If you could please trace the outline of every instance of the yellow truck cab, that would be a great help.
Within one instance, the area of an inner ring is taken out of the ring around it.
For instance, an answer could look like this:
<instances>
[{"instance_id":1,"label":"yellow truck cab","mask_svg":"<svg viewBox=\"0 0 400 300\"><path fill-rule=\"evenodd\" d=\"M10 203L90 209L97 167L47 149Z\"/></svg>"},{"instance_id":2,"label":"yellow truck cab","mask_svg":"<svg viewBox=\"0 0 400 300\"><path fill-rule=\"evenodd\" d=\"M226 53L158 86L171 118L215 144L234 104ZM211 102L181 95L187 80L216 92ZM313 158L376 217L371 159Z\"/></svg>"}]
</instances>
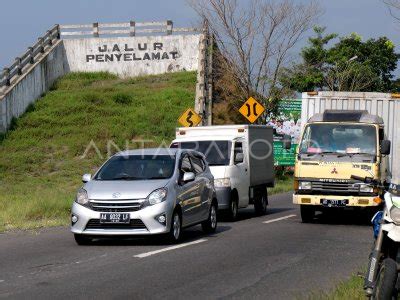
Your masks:
<instances>
[{"instance_id":1,"label":"yellow truck cab","mask_svg":"<svg viewBox=\"0 0 400 300\"><path fill-rule=\"evenodd\" d=\"M316 211L338 207L342 208L349 207L378 207L382 202L381 197L382 191L371 187L358 181L351 179L352 175L377 179L384 183L388 176L388 154L390 153L391 143L385 136L384 120L380 116L370 113L366 110L328 110L313 115L304 125L302 134L296 154L293 203L300 205L302 221L309 222L313 220Z\"/></svg>"}]
</instances>

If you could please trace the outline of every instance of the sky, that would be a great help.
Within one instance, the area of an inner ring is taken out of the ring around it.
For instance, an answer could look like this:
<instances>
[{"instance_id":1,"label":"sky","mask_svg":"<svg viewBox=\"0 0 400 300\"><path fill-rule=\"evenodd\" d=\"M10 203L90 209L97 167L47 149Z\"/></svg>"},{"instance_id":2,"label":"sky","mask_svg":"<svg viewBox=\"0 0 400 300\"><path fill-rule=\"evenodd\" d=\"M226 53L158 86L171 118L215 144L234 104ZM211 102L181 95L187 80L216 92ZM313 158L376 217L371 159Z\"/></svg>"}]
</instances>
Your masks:
<instances>
[{"instance_id":1,"label":"sky","mask_svg":"<svg viewBox=\"0 0 400 300\"><path fill-rule=\"evenodd\" d=\"M174 25L179 27L195 25L197 18L196 13L187 5L185 0L54 0L1 0L0 19L0 68L10 65L16 56L20 55L54 24L74 24L79 23L83 24L97 22L125 22L130 20L143 21L163 21L169 19L174 20ZM395 43L397 51L400 52L400 23L396 23L389 13L387 8L381 0L317 0L320 4L325 13L318 19L318 25L327 26L327 32L334 32L340 35L345 35L355 32L361 35L364 39L377 37L385 35ZM300 47L305 45L307 36L300 43ZM396 74L400 75L399 68Z\"/></svg>"}]
</instances>

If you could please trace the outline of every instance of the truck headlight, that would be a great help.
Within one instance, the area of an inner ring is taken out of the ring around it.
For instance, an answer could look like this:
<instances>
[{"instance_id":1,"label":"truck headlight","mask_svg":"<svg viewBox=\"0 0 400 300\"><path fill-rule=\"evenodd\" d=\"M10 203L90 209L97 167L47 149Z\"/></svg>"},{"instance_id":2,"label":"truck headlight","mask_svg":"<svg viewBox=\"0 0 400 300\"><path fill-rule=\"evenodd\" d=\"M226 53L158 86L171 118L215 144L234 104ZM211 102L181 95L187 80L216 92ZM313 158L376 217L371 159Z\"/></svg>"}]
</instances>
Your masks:
<instances>
[{"instance_id":1,"label":"truck headlight","mask_svg":"<svg viewBox=\"0 0 400 300\"><path fill-rule=\"evenodd\" d=\"M217 187L229 187L231 186L230 181L230 179L228 178L221 178L219 179L214 179L214 186Z\"/></svg>"},{"instance_id":2,"label":"truck headlight","mask_svg":"<svg viewBox=\"0 0 400 300\"><path fill-rule=\"evenodd\" d=\"M154 205L162 202L166 200L167 193L167 189L165 188L161 188L152 192L147 198L148 204L150 205Z\"/></svg>"},{"instance_id":3,"label":"truck headlight","mask_svg":"<svg viewBox=\"0 0 400 300\"><path fill-rule=\"evenodd\" d=\"M390 211L390 217L396 224L400 224L400 208L393 206Z\"/></svg>"},{"instance_id":4,"label":"truck headlight","mask_svg":"<svg viewBox=\"0 0 400 300\"><path fill-rule=\"evenodd\" d=\"M76 203L77 203L84 206L89 206L89 201L87 191L85 189L81 188L77 193L76 200L75 198Z\"/></svg>"},{"instance_id":5,"label":"truck headlight","mask_svg":"<svg viewBox=\"0 0 400 300\"><path fill-rule=\"evenodd\" d=\"M373 193L374 191L373 187L370 186L365 184L361 184L359 187L359 191L365 193Z\"/></svg>"},{"instance_id":6,"label":"truck headlight","mask_svg":"<svg viewBox=\"0 0 400 300\"><path fill-rule=\"evenodd\" d=\"M299 190L311 190L312 188L312 183L308 181L302 181L300 182L299 183Z\"/></svg>"}]
</instances>

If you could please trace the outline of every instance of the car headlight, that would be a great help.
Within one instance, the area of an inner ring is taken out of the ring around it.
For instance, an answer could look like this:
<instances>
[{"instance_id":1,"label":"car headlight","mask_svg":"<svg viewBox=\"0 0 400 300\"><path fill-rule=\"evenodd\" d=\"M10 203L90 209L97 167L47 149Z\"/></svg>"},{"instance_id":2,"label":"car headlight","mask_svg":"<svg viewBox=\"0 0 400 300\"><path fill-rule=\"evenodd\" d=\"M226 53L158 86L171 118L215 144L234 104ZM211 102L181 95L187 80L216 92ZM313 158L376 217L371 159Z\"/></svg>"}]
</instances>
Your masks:
<instances>
[{"instance_id":1,"label":"car headlight","mask_svg":"<svg viewBox=\"0 0 400 300\"><path fill-rule=\"evenodd\" d=\"M374 191L373 187L370 186L365 184L361 184L359 187L359 191L365 193L373 193Z\"/></svg>"},{"instance_id":2,"label":"car headlight","mask_svg":"<svg viewBox=\"0 0 400 300\"><path fill-rule=\"evenodd\" d=\"M396 224L400 224L400 208L393 206L390 211L390 217Z\"/></svg>"},{"instance_id":3,"label":"car headlight","mask_svg":"<svg viewBox=\"0 0 400 300\"><path fill-rule=\"evenodd\" d=\"M231 186L230 181L230 179L228 178L221 178L219 179L214 179L214 186L217 187L229 187Z\"/></svg>"},{"instance_id":4,"label":"car headlight","mask_svg":"<svg viewBox=\"0 0 400 300\"><path fill-rule=\"evenodd\" d=\"M310 190L312 189L312 185L311 182L307 181L302 181L300 182L299 183L299 189L302 190Z\"/></svg>"},{"instance_id":5,"label":"car headlight","mask_svg":"<svg viewBox=\"0 0 400 300\"><path fill-rule=\"evenodd\" d=\"M148 204L150 205L154 205L162 202L166 200L167 193L167 189L165 188L161 188L152 192L147 198Z\"/></svg>"},{"instance_id":6,"label":"car headlight","mask_svg":"<svg viewBox=\"0 0 400 300\"><path fill-rule=\"evenodd\" d=\"M88 206L89 202L87 191L85 189L81 188L77 193L76 200L75 199L76 203L77 203L84 206Z\"/></svg>"}]
</instances>

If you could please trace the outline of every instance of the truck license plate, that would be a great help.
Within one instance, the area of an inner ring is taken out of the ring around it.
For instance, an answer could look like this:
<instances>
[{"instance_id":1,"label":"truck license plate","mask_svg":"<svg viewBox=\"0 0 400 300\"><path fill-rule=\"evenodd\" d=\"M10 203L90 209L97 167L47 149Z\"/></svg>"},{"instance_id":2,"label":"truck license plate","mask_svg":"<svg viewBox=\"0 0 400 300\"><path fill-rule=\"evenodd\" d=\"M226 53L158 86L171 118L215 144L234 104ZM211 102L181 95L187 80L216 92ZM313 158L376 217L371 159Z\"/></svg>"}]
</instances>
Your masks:
<instances>
[{"instance_id":1,"label":"truck license plate","mask_svg":"<svg viewBox=\"0 0 400 300\"><path fill-rule=\"evenodd\" d=\"M128 213L104 213L100 214L100 223L107 224L107 223L110 224L110 223L115 224L126 224L130 223L130 214Z\"/></svg>"},{"instance_id":2,"label":"truck license plate","mask_svg":"<svg viewBox=\"0 0 400 300\"><path fill-rule=\"evenodd\" d=\"M327 199L323 199L322 198L321 203L324 207L344 207L348 204L348 200L341 200Z\"/></svg>"}]
</instances>

